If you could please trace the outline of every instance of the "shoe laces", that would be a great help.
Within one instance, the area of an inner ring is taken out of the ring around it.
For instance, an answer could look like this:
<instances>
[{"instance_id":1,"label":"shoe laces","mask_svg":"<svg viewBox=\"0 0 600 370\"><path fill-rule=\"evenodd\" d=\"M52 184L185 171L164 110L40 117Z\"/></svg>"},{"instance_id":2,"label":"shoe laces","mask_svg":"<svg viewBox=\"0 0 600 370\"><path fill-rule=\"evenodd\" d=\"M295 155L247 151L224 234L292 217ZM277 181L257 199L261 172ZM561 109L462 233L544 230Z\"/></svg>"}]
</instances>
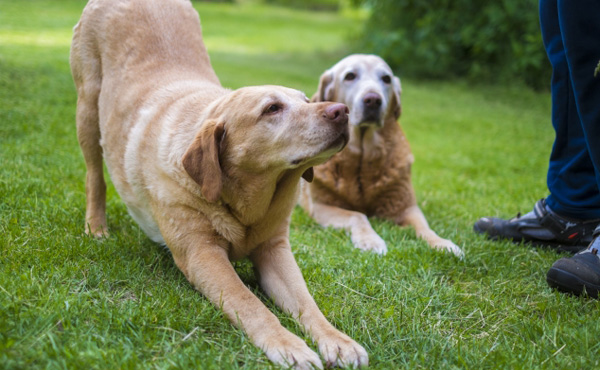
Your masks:
<instances>
[{"instance_id":1,"label":"shoe laces","mask_svg":"<svg viewBox=\"0 0 600 370\"><path fill-rule=\"evenodd\" d=\"M590 245L584 250L576 254L585 254L590 253L600 259L600 255L598 255L599 250L600 246L600 236L596 236L596 240L595 238Z\"/></svg>"},{"instance_id":2,"label":"shoe laces","mask_svg":"<svg viewBox=\"0 0 600 370\"><path fill-rule=\"evenodd\" d=\"M592 234L595 239L592 242L589 249L590 249L592 254L597 256L598 254L598 247L600 244L600 225L598 225Z\"/></svg>"},{"instance_id":3,"label":"shoe laces","mask_svg":"<svg viewBox=\"0 0 600 370\"><path fill-rule=\"evenodd\" d=\"M518 212L516 216L509 220L509 222L511 222L519 220L521 217L521 212Z\"/></svg>"}]
</instances>

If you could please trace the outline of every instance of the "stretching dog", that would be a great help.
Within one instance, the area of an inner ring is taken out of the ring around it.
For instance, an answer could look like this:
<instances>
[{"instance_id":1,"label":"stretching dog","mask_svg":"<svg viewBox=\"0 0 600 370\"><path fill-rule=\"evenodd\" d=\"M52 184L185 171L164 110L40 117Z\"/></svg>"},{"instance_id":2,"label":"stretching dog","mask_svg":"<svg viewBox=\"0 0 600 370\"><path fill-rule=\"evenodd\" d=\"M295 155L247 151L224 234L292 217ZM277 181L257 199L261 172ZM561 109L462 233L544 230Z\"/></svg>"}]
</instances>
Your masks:
<instances>
[{"instance_id":1,"label":"stretching dog","mask_svg":"<svg viewBox=\"0 0 600 370\"><path fill-rule=\"evenodd\" d=\"M308 99L299 91L277 86L247 87L232 91L223 88L213 70L202 39L199 19L189 0L90 0L84 10L80 22L75 26L71 52L71 67L78 94L76 119L78 138L87 168L86 193L86 231L96 236L106 235L104 160L114 184L133 218L151 239L168 246L177 265L191 283L247 333L250 338L275 363L290 365L298 369L322 368L321 359L302 340L284 328L277 319L241 281L229 261L249 257L256 268L262 288L284 310L292 314L313 337L327 365L359 366L368 364L367 352L349 337L335 329L325 318L310 295L291 251L288 238L290 215L298 197L300 176L311 180L313 166L322 163L345 146L348 139L347 106L337 103L308 104Z\"/></svg>"},{"instance_id":2,"label":"stretching dog","mask_svg":"<svg viewBox=\"0 0 600 370\"><path fill-rule=\"evenodd\" d=\"M374 216L390 220L400 225L409 225L414 227L418 236L423 239L432 247L449 251L462 257L462 250L449 240L441 238L431 229L417 204L410 177L413 160L408 141L397 122L401 112L401 86L399 78L394 76L389 66L378 56L357 54L346 57L321 75L317 92L312 98L313 102L331 101L344 103L349 107L350 139L346 148L324 164L314 168L314 181L309 186L303 186L301 205L319 224L349 230L354 247L383 254L387 252L386 244L370 225L367 216Z\"/></svg>"}]
</instances>

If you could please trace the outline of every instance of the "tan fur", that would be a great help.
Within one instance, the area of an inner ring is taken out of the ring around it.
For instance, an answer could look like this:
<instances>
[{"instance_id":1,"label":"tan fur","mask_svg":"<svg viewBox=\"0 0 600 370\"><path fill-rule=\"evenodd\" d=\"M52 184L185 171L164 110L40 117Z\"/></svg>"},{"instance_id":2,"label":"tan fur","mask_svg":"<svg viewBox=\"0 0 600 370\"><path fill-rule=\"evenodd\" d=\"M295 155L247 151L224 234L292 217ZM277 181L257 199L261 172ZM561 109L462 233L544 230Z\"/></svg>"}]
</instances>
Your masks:
<instances>
[{"instance_id":1,"label":"tan fur","mask_svg":"<svg viewBox=\"0 0 600 370\"><path fill-rule=\"evenodd\" d=\"M378 56L356 54L343 59L321 76L318 89L312 98L314 102L333 101L345 103L350 108L350 140L348 146L326 163L314 168L314 180L310 186L303 186L302 206L322 225L346 229L350 232L354 247L385 254L387 250L385 243L373 230L367 218L373 216L390 220L399 225L409 225L414 227L418 236L427 241L432 247L447 250L457 255L462 256L460 248L450 241L439 237L429 226L417 204L411 181L411 167L413 160L409 144L397 121L401 112L401 91L400 80L392 74L390 67ZM368 94L375 94L381 101L377 118L367 118L365 98Z\"/></svg>"},{"instance_id":2,"label":"tan fur","mask_svg":"<svg viewBox=\"0 0 600 370\"><path fill-rule=\"evenodd\" d=\"M312 299L292 254L288 238L290 215L298 195L300 176L311 179L313 166L322 163L345 146L348 138L346 106L338 103L310 104L302 92L278 86L247 87L232 91L223 88L213 70L202 39L199 19L189 0L90 0L74 30L71 54L71 67L78 94L77 111L77 134L87 167L86 190L86 232L96 236L106 235L104 161L116 188L132 216L149 237L168 246L177 265L191 283L247 333L249 337L272 361L302 369L322 366L321 359L302 340L285 329L277 319L241 281L229 261L249 256L256 267L261 286L280 307L294 316L317 343L324 361L329 365L367 365L368 356L362 347L329 324Z\"/></svg>"}]
</instances>

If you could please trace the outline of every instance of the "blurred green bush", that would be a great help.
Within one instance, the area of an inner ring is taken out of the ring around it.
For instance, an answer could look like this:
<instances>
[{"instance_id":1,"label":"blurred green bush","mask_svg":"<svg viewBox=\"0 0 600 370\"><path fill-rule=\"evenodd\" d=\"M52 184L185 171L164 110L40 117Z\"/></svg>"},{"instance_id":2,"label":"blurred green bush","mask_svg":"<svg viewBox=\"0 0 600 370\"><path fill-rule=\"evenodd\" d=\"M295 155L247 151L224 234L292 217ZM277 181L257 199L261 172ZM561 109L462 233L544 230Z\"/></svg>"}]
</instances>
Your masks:
<instances>
[{"instance_id":1,"label":"blurred green bush","mask_svg":"<svg viewBox=\"0 0 600 370\"><path fill-rule=\"evenodd\" d=\"M396 69L405 73L426 77L466 76L479 80L496 81L518 79L535 88L550 87L551 68L544 50L540 33L537 0L497 0L492 2L472 0L365 0L366 5L371 7L371 16L367 22L363 36L363 48L380 55Z\"/></svg>"},{"instance_id":2,"label":"blurred green bush","mask_svg":"<svg viewBox=\"0 0 600 370\"><path fill-rule=\"evenodd\" d=\"M206 2L237 3L264 3L274 5L308 10L327 11L336 11L340 9L340 1L351 1L356 2L360 0L193 0L191 1Z\"/></svg>"}]
</instances>

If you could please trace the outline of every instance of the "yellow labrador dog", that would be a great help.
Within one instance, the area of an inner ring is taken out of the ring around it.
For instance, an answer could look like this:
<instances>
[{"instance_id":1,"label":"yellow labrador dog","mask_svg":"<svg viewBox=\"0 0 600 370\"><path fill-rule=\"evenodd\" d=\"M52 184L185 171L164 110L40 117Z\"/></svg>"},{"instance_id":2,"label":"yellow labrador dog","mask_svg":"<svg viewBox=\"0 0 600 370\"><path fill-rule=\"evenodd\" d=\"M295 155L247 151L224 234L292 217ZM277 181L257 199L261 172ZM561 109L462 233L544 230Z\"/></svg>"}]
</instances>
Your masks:
<instances>
[{"instance_id":1,"label":"yellow labrador dog","mask_svg":"<svg viewBox=\"0 0 600 370\"><path fill-rule=\"evenodd\" d=\"M319 224L349 230L354 247L383 254L387 251L386 243L371 227L366 216L374 216L390 220L400 225L409 225L414 227L418 236L426 241L432 247L449 251L462 257L462 250L451 241L440 237L430 228L426 219L417 204L410 177L413 160L408 141L397 122L401 112L401 86L399 78L394 76L389 66L379 56L357 54L346 57L321 75L317 91L311 100L315 102L331 101L345 103L349 108L350 139L346 148L324 164L314 168L314 180L310 186L303 186L301 205Z\"/></svg>"},{"instance_id":2,"label":"yellow labrador dog","mask_svg":"<svg viewBox=\"0 0 600 370\"><path fill-rule=\"evenodd\" d=\"M78 94L76 119L78 137L87 168L86 192L87 198L86 231L97 236L106 235L104 160L116 188L133 218L151 239L168 246L177 265L191 283L218 307L222 308L233 323L239 325L273 362L301 369L322 368L322 360L305 342L284 328L278 320L242 282L232 267L231 261L248 256L256 268L262 288L283 309L298 319L316 342L326 365L361 366L369 362L364 348L328 323L309 293L291 251L288 237L290 214L297 200L300 177L312 178L312 166L322 163L345 146L348 139L347 106L337 103L309 104L303 93L288 88L273 86L247 87L232 91L223 88L213 70L202 39L199 18L189 0L90 0L84 10L80 22L75 26L71 52L71 67Z\"/></svg>"}]
</instances>

